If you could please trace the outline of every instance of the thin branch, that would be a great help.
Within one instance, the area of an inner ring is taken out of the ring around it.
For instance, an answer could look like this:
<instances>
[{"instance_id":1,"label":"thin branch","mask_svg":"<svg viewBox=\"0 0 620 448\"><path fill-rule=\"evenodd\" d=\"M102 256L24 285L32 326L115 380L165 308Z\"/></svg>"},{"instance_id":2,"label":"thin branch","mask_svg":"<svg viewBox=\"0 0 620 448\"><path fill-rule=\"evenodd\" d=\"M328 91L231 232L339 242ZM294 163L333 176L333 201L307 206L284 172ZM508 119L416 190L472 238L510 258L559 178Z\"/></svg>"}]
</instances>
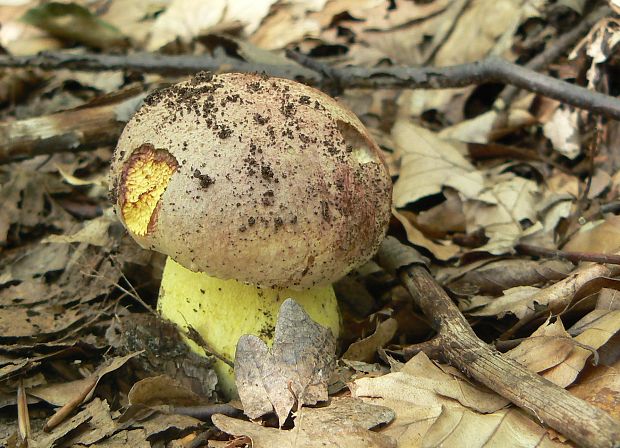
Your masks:
<instances>
[{"instance_id":1,"label":"thin branch","mask_svg":"<svg viewBox=\"0 0 620 448\"><path fill-rule=\"evenodd\" d=\"M365 69L353 67L340 69L340 84L349 87L384 88L426 88L431 89L460 87L491 82L496 82L510 84L541 95L618 120L620 120L620 100L537 72L496 57L490 57L481 61L473 63L441 68L415 68L397 67L382 69Z\"/></svg>"},{"instance_id":2,"label":"thin branch","mask_svg":"<svg viewBox=\"0 0 620 448\"><path fill-rule=\"evenodd\" d=\"M548 47L525 64L526 68L536 71L541 71L556 60L570 49L576 41L588 33L595 24L601 19L609 15L611 11L607 5L604 5L594 10L582 19L579 24L566 33L560 36ZM514 99L519 94L519 89L514 86L508 86L499 94L496 104L505 109Z\"/></svg>"},{"instance_id":3,"label":"thin branch","mask_svg":"<svg viewBox=\"0 0 620 448\"><path fill-rule=\"evenodd\" d=\"M0 164L33 157L39 155L70 151L79 151L95 149L102 146L114 144L118 138L126 122L138 106L144 94L133 91L120 92L114 99L102 104L98 103L39 117L15 121L0 122Z\"/></svg>"},{"instance_id":4,"label":"thin branch","mask_svg":"<svg viewBox=\"0 0 620 448\"><path fill-rule=\"evenodd\" d=\"M187 326L186 337L195 343L204 350L206 354L214 357L226 364L230 367L234 369L234 362L227 358L212 347L202 336L197 330L186 322Z\"/></svg>"},{"instance_id":5,"label":"thin branch","mask_svg":"<svg viewBox=\"0 0 620 448\"><path fill-rule=\"evenodd\" d=\"M529 370L517 362L503 355L493 347L485 343L477 337L467 321L450 298L421 264L411 264L413 249L403 245L393 238L387 238L378 254L379 262L389 271L396 273L418 305L429 318L440 339L443 357L462 371L534 416L543 423L584 447L611 448L620 444L620 424L606 413Z\"/></svg>"},{"instance_id":6,"label":"thin branch","mask_svg":"<svg viewBox=\"0 0 620 448\"><path fill-rule=\"evenodd\" d=\"M299 54L295 55L295 61L309 68L293 64L273 65L251 63L228 57L216 58L206 55L162 55L146 53L136 53L129 55L83 54L79 55L60 52L48 52L33 56L0 56L0 67L37 67L47 69L64 68L93 71L116 70L133 70L178 75L195 73L202 70L221 71L262 72L269 75L290 78L323 88L336 85L343 88L420 88L433 89L461 87L489 82L498 82L508 84L553 98L571 105L620 120L620 100L537 72L496 57L492 57L476 62L448 67L392 67L376 68L346 67L340 68L321 65L321 70L317 73L317 61Z\"/></svg>"},{"instance_id":7,"label":"thin branch","mask_svg":"<svg viewBox=\"0 0 620 448\"><path fill-rule=\"evenodd\" d=\"M36 55L18 56L0 55L0 67L27 68L35 67L46 70L66 69L84 71L105 71L128 70L143 73L157 73L162 75L175 76L191 75L201 71L224 72L263 72L269 75L292 79L304 79L316 83L320 81L321 76L315 72L294 63L278 65L247 62L237 58L203 55L169 55L153 53L133 53L126 55L121 55L90 53L79 54L66 52L42 52Z\"/></svg>"},{"instance_id":8,"label":"thin branch","mask_svg":"<svg viewBox=\"0 0 620 448\"><path fill-rule=\"evenodd\" d=\"M221 414L233 417L239 417L243 415L243 412L227 403L219 403L217 404L213 404L193 406L172 406L167 410L172 414L179 414L193 417L203 421L208 421L214 414Z\"/></svg>"},{"instance_id":9,"label":"thin branch","mask_svg":"<svg viewBox=\"0 0 620 448\"><path fill-rule=\"evenodd\" d=\"M519 244L514 248L517 252L524 255L537 256L545 258L558 259L564 259L576 263L584 261L594 262L608 264L620 265L620 254L606 254L590 252L586 252L568 251L539 247L527 244Z\"/></svg>"}]
</instances>

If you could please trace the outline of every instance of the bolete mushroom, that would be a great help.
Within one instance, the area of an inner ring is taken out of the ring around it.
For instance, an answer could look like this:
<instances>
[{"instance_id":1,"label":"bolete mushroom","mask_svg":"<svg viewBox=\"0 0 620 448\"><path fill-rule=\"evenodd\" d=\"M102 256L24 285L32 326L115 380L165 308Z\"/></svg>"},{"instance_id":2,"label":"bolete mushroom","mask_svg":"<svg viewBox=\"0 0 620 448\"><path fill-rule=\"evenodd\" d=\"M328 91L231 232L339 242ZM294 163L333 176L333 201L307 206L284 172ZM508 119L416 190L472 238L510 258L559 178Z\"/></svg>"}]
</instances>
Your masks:
<instances>
[{"instance_id":1,"label":"bolete mushroom","mask_svg":"<svg viewBox=\"0 0 620 448\"><path fill-rule=\"evenodd\" d=\"M331 284L372 257L385 235L390 213L391 181L378 147L357 117L335 100L317 90L289 80L249 74L203 74L150 95L125 128L119 140L111 166L111 188L117 214L137 244L168 255L157 305L162 315L182 327L193 326L213 350L226 359L233 360L237 341L244 333L271 339L280 304L290 296L300 303L314 320L328 327L338 336L340 321L336 299ZM224 394L231 396L235 391L233 371L226 363L217 361L215 366Z\"/></svg>"}]
</instances>

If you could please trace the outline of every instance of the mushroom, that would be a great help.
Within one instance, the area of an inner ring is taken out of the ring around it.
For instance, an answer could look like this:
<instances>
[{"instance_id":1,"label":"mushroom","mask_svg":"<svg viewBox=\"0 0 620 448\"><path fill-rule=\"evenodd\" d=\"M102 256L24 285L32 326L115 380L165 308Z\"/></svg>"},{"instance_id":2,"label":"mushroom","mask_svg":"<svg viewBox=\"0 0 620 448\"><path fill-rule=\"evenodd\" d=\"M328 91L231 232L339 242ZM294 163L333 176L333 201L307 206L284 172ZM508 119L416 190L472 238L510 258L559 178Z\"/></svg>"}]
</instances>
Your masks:
<instances>
[{"instance_id":1,"label":"mushroom","mask_svg":"<svg viewBox=\"0 0 620 448\"><path fill-rule=\"evenodd\" d=\"M331 284L370 259L385 235L390 215L391 179L375 141L354 114L323 92L289 80L241 73L215 75L200 73L192 79L153 93L127 124L119 140L111 165L110 186L116 212L137 244L168 255L161 284L158 307L162 315L183 328L194 327L216 354L232 362L238 338L244 334L253 334L271 340L280 304L290 296L300 303L314 320L328 327L338 336L340 321L337 303ZM235 395L234 373L227 363L216 360L215 367L224 395ZM202 350L190 341L196 351Z\"/></svg>"}]
</instances>

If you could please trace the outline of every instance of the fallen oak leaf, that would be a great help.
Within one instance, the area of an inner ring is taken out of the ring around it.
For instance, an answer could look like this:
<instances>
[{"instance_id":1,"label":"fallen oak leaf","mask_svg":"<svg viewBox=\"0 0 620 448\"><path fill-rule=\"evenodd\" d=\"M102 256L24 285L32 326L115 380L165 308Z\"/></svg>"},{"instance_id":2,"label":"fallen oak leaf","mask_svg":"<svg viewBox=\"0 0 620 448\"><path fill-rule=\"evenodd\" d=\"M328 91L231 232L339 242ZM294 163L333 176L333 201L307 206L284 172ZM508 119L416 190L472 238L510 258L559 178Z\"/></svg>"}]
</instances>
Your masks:
<instances>
[{"instance_id":1,"label":"fallen oak leaf","mask_svg":"<svg viewBox=\"0 0 620 448\"><path fill-rule=\"evenodd\" d=\"M620 401L620 371L615 368L607 366L599 366L586 372L580 379L579 384L572 386L569 390L575 395L604 410L618 420L620 420L620 406L617 405Z\"/></svg>"},{"instance_id":2,"label":"fallen oak leaf","mask_svg":"<svg viewBox=\"0 0 620 448\"><path fill-rule=\"evenodd\" d=\"M351 386L352 395L363 399L365 403L379 404L390 407L396 414L394 421L381 432L398 440L398 446L409 447L465 446L470 447L560 447L564 445L550 441L546 435L547 430L532 420L521 409L507 408L508 401L488 389L471 384L460 371L451 366L434 363L422 351L405 364L393 366L393 372L376 378L363 378L355 380Z\"/></svg>"},{"instance_id":3,"label":"fallen oak leaf","mask_svg":"<svg viewBox=\"0 0 620 448\"><path fill-rule=\"evenodd\" d=\"M314 322L299 304L292 299L287 299L281 306L276 326L274 343L271 349L258 337L251 335L244 335L238 341L235 359L236 384L245 414L254 419L275 410L281 427L297 402L298 408L305 404L312 404L328 400L327 383L335 367L336 340L330 330Z\"/></svg>"},{"instance_id":4,"label":"fallen oak leaf","mask_svg":"<svg viewBox=\"0 0 620 448\"><path fill-rule=\"evenodd\" d=\"M50 432L39 431L33 435L29 445L33 448L50 448L56 446L67 446L62 443L67 439L75 437L76 442L90 442L89 445L113 433L115 429L115 425L112 421L109 411L109 406L107 401L96 398L83 407L85 408L69 419L67 419ZM93 426L89 428L91 421Z\"/></svg>"},{"instance_id":5,"label":"fallen oak leaf","mask_svg":"<svg viewBox=\"0 0 620 448\"><path fill-rule=\"evenodd\" d=\"M584 369L586 362L593 354L592 350L597 350L605 344L620 331L620 311L616 310L595 309L589 313L572 326L568 333L575 335L573 340L580 344L575 346L569 355L563 362L544 372L543 376L550 381L563 387L571 385L577 378L580 372Z\"/></svg>"},{"instance_id":6,"label":"fallen oak leaf","mask_svg":"<svg viewBox=\"0 0 620 448\"><path fill-rule=\"evenodd\" d=\"M114 27L98 18L87 9L76 3L47 2L49 3L29 9L22 18L24 22L39 28L56 37L64 40L75 41L94 48L105 49L126 46L125 37Z\"/></svg>"},{"instance_id":7,"label":"fallen oak leaf","mask_svg":"<svg viewBox=\"0 0 620 448\"><path fill-rule=\"evenodd\" d=\"M533 233L537 228L536 204L540 201L542 196L536 182L510 173L494 174L490 172L487 176L485 188L480 190L478 196L465 202L463 210L466 217L468 234L482 228L489 239L484 246L474 249L478 251L485 251L495 255L499 255L511 252L519 238ZM525 221L534 225L530 227L524 226Z\"/></svg>"},{"instance_id":8,"label":"fallen oak leaf","mask_svg":"<svg viewBox=\"0 0 620 448\"><path fill-rule=\"evenodd\" d=\"M482 386L477 386L462 378L460 372L435 364L422 351L412 358L398 370L383 376L372 378L368 377L357 379L350 387L353 396L363 398L368 397L381 398L384 403L395 409L398 407L403 408L402 404L395 406L388 404L406 402L408 406L429 407L452 406L465 407L481 413L493 413L503 408L508 404L507 400Z\"/></svg>"},{"instance_id":9,"label":"fallen oak leaf","mask_svg":"<svg viewBox=\"0 0 620 448\"><path fill-rule=\"evenodd\" d=\"M213 423L222 431L237 436L245 435L251 438L253 448L274 447L285 448L299 446L310 448L326 446L344 448L371 447L376 448L388 448L397 447L393 438L383 434L370 431L370 429L391 422L395 417L394 411L387 407L368 404L359 399L346 397L342 398L333 398L331 404L325 407L313 408L303 408L303 414L298 415L295 428L291 430L284 430L266 427L255 423L232 418L218 413L212 417Z\"/></svg>"},{"instance_id":10,"label":"fallen oak leaf","mask_svg":"<svg viewBox=\"0 0 620 448\"><path fill-rule=\"evenodd\" d=\"M398 321L392 317L382 322L378 323L376 328L373 334L365 338L351 344L347 351L341 356L345 359L355 361L360 361L371 362L376 354L378 349L383 348L395 335L398 328Z\"/></svg>"},{"instance_id":11,"label":"fallen oak leaf","mask_svg":"<svg viewBox=\"0 0 620 448\"><path fill-rule=\"evenodd\" d=\"M565 361L575 346L570 335L564 328L562 321L559 317L554 323L550 323L550 318L519 345L506 353L506 354L526 367L530 370L536 372L541 372L554 367Z\"/></svg>"},{"instance_id":12,"label":"fallen oak leaf","mask_svg":"<svg viewBox=\"0 0 620 448\"><path fill-rule=\"evenodd\" d=\"M401 120L396 122L392 131L397 147L402 154L400 176L394 185L393 199L395 207L403 207L425 197L441 193L443 187L450 187L459 192L463 198L476 199L485 186L483 176L465 157L466 152L465 144L453 141L442 139L434 133L405 120ZM415 146L410 142L416 142Z\"/></svg>"}]
</instances>

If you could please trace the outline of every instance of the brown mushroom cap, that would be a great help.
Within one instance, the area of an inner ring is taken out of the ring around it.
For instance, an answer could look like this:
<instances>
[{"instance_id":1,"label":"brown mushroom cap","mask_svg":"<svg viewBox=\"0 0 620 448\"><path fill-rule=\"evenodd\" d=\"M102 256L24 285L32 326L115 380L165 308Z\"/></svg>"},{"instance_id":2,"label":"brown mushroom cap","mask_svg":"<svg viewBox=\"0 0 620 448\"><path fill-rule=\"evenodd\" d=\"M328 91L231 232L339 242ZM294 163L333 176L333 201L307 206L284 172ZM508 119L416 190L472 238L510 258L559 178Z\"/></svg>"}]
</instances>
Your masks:
<instances>
[{"instance_id":1,"label":"brown mushroom cap","mask_svg":"<svg viewBox=\"0 0 620 448\"><path fill-rule=\"evenodd\" d=\"M263 286L286 286L300 289L333 282L370 258L384 237L390 216L391 180L378 148L362 124L353 113L322 92L292 81L249 74L198 75L191 80L157 92L150 96L126 126L118 142L111 168L111 185L117 213L133 237L140 245L166 254L189 269L224 279L230 278Z\"/></svg>"}]
</instances>

